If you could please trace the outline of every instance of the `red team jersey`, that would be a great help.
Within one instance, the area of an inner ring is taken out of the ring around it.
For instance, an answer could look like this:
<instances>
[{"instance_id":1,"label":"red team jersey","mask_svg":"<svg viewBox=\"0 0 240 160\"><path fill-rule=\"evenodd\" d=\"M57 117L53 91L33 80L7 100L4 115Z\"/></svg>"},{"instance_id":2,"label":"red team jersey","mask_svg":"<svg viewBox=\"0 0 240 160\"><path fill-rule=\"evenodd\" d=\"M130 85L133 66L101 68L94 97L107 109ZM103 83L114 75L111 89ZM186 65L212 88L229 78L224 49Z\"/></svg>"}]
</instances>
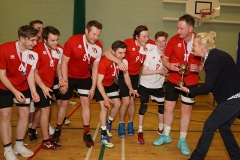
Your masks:
<instances>
[{"instance_id":1,"label":"red team jersey","mask_svg":"<svg viewBox=\"0 0 240 160\"><path fill-rule=\"evenodd\" d=\"M188 57L188 61L184 61L185 57L184 54L188 54L187 47L187 42L184 40L179 38L179 36L178 34L174 36L168 41L166 48L164 52L164 55L169 58L170 63L179 63L179 65L183 64L187 64L188 68L188 72L187 73L184 77L184 81L186 84L187 85L194 85L198 83L198 73L196 72L190 72L190 70L189 69L191 64L197 64L199 67L201 64L201 58L193 55L191 52ZM173 83L176 84L181 80L181 76L179 72L173 71L169 71L169 73L168 80Z\"/></svg>"},{"instance_id":2,"label":"red team jersey","mask_svg":"<svg viewBox=\"0 0 240 160\"><path fill-rule=\"evenodd\" d=\"M98 74L100 74L104 75L104 78L102 82L103 86L110 86L114 83L114 79L117 75L119 72L119 70L116 64L108 59L104 56L103 55L99 63L98 70Z\"/></svg>"},{"instance_id":3,"label":"red team jersey","mask_svg":"<svg viewBox=\"0 0 240 160\"><path fill-rule=\"evenodd\" d=\"M21 52L17 52L18 45L18 41L14 41L16 42L8 42L1 45L0 46L0 69L2 70L6 70L6 75L9 80L15 88L19 91L23 91L29 89L27 78L31 69L35 69L36 68L36 64L38 60L38 54L30 50L27 50L22 53ZM22 70L21 72L20 66L21 64L25 67L26 65L26 70L24 75ZM3 85L0 81L0 89L5 90L9 90Z\"/></svg>"},{"instance_id":4,"label":"red team jersey","mask_svg":"<svg viewBox=\"0 0 240 160\"><path fill-rule=\"evenodd\" d=\"M50 66L50 58L44 44L44 42L39 42L35 48L34 46L34 51L38 52L39 58L36 69L38 69L38 73L44 85L50 88L53 86L54 81L54 77L56 73L57 67L57 65L61 63L61 59L63 51L62 47L59 45L57 50L53 50L47 47L48 50L53 61L53 66Z\"/></svg>"},{"instance_id":5,"label":"red team jersey","mask_svg":"<svg viewBox=\"0 0 240 160\"><path fill-rule=\"evenodd\" d=\"M90 72L90 68L91 64L95 61L100 61L100 60L102 53L102 45L98 40L94 45L88 44L86 43L85 36L84 34L78 34L69 38L66 42L64 46L64 55L71 58L70 59L68 65L68 77L70 78L74 78L85 79L91 77Z\"/></svg>"},{"instance_id":6,"label":"red team jersey","mask_svg":"<svg viewBox=\"0 0 240 160\"><path fill-rule=\"evenodd\" d=\"M147 44L144 49L142 46L141 48L137 45L136 40L132 38L128 38L130 39L125 39L123 42L127 45L126 56L125 58L128 62L128 69L129 75L138 75L140 72L141 66L142 66L144 61L146 57L147 52L149 52L154 49L156 48L155 42L154 41L149 39Z\"/></svg>"}]
</instances>

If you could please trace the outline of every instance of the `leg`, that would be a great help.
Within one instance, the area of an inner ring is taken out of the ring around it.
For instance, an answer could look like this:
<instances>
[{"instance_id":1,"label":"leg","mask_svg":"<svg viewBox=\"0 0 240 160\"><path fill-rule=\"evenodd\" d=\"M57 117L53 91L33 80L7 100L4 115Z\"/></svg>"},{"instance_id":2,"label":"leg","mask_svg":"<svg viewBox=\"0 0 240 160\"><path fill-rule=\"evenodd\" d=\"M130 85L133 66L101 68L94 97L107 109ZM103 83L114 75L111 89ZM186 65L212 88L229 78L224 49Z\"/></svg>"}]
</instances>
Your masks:
<instances>
[{"instance_id":1,"label":"leg","mask_svg":"<svg viewBox=\"0 0 240 160\"><path fill-rule=\"evenodd\" d=\"M4 145L8 144L12 142L12 127L11 123L12 111L12 107L7 107L9 108L4 108L0 109L0 134L3 144Z\"/></svg>"},{"instance_id":2,"label":"leg","mask_svg":"<svg viewBox=\"0 0 240 160\"><path fill-rule=\"evenodd\" d=\"M236 117L237 117L237 113L239 113L240 109L239 107L240 99L236 99L228 100L218 105L213 111L204 124L204 126L202 134L197 144L196 148L193 152L190 159L194 160L197 159L204 159L207 153L212 141L214 134L215 131L219 128L221 135L223 139L224 143L228 143L226 147L229 147L229 145L234 148L231 152L232 153L238 150L234 147L236 146L236 142L234 137L232 137L232 134L226 136L225 134L230 131L226 131L231 127L228 125L231 125ZM230 140L232 144L228 144ZM223 126L221 125L226 124ZM238 145L237 148L239 149ZM239 158L240 157L236 158L239 159ZM222 126L223 128L220 127Z\"/></svg>"},{"instance_id":3,"label":"leg","mask_svg":"<svg viewBox=\"0 0 240 160\"><path fill-rule=\"evenodd\" d=\"M118 129L118 136L120 137L124 137L126 136L125 129L125 125L124 121L127 109L129 105L130 101L130 97L128 96L126 97L122 97L122 103L120 109L119 115L120 119L120 121Z\"/></svg>"},{"instance_id":4,"label":"leg","mask_svg":"<svg viewBox=\"0 0 240 160\"><path fill-rule=\"evenodd\" d=\"M130 104L128 110L129 121L128 124L128 135L134 135L133 121L135 113L135 98L134 97L130 97Z\"/></svg>"}]
</instances>

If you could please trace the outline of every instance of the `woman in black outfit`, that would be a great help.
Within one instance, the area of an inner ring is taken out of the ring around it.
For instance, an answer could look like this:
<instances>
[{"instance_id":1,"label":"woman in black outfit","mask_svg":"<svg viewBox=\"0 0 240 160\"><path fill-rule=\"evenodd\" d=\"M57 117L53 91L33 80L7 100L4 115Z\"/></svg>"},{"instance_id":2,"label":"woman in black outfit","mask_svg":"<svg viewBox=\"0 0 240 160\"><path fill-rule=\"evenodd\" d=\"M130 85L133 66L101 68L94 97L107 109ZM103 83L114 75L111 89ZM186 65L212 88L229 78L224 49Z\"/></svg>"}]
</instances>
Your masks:
<instances>
[{"instance_id":1,"label":"woman in black outfit","mask_svg":"<svg viewBox=\"0 0 240 160\"><path fill-rule=\"evenodd\" d=\"M207 153L212 141L215 132L218 128L222 138L231 160L240 160L240 149L234 136L231 130L230 131L231 126L240 113L240 74L234 61L232 57L227 53L223 51L219 50L215 48L214 39L216 33L212 31L208 33L200 33L195 37L193 45L193 53L195 56L199 56L203 58L204 67L206 74L205 83L201 87L189 89L185 87L176 87L176 88L186 92L194 97L201 94L212 92L214 97L218 104L218 106L214 109L212 113L207 119L204 125L203 131L197 145L190 158L190 160L203 160Z\"/></svg>"}]
</instances>

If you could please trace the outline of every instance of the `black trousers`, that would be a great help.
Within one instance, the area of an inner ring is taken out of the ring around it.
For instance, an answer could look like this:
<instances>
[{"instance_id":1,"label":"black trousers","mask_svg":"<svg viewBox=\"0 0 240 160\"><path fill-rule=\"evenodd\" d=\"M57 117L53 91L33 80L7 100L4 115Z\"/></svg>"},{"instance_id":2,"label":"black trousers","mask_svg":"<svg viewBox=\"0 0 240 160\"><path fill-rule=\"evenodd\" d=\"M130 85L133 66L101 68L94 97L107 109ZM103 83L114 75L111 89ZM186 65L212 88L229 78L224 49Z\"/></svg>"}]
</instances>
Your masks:
<instances>
[{"instance_id":1,"label":"black trousers","mask_svg":"<svg viewBox=\"0 0 240 160\"><path fill-rule=\"evenodd\" d=\"M204 126L202 134L199 140L195 150L193 152L190 158L190 160L203 160L205 157L211 144L214 134L214 132L218 129L219 131L226 148L231 160L240 160L240 149L234 136L231 130L230 131L231 126L240 113L240 98L238 98L234 99L228 100L218 105L214 110L210 116L209 116L204 124Z\"/></svg>"}]
</instances>

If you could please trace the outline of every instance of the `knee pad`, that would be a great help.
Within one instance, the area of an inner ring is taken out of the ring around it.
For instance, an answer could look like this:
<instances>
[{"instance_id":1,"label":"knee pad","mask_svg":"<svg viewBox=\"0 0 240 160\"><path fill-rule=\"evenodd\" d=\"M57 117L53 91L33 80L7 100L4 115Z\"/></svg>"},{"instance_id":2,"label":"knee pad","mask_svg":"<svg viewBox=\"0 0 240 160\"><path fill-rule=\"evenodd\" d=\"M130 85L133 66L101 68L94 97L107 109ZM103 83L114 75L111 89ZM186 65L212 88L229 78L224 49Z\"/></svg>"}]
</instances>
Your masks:
<instances>
[{"instance_id":1,"label":"knee pad","mask_svg":"<svg viewBox=\"0 0 240 160\"><path fill-rule=\"evenodd\" d=\"M158 113L163 114L164 114L164 105L162 104L158 104Z\"/></svg>"},{"instance_id":2,"label":"knee pad","mask_svg":"<svg viewBox=\"0 0 240 160\"><path fill-rule=\"evenodd\" d=\"M139 113L140 115L144 115L147 110L148 106L148 104L147 103L143 103L142 105L142 102L140 106Z\"/></svg>"},{"instance_id":3,"label":"knee pad","mask_svg":"<svg viewBox=\"0 0 240 160\"><path fill-rule=\"evenodd\" d=\"M34 102L30 102L30 113L36 112L35 111L35 109Z\"/></svg>"}]
</instances>

